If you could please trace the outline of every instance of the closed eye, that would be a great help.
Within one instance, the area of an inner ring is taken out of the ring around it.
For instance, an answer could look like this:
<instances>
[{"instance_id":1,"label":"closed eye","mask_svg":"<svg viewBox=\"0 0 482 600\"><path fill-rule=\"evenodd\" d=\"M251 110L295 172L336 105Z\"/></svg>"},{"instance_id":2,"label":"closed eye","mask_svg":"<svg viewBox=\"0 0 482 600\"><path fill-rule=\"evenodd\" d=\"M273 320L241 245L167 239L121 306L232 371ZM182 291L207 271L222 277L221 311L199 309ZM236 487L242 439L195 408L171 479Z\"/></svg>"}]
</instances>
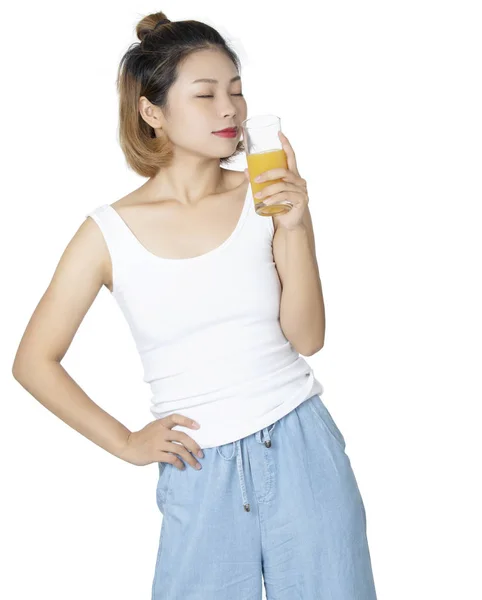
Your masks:
<instances>
[{"instance_id":1,"label":"closed eye","mask_svg":"<svg viewBox=\"0 0 482 600\"><path fill-rule=\"evenodd\" d=\"M195 97L201 98L205 98L214 97L211 95L200 95L202 96L197 96ZM234 96L243 96L243 94L241 93L239 94L231 94Z\"/></svg>"}]
</instances>

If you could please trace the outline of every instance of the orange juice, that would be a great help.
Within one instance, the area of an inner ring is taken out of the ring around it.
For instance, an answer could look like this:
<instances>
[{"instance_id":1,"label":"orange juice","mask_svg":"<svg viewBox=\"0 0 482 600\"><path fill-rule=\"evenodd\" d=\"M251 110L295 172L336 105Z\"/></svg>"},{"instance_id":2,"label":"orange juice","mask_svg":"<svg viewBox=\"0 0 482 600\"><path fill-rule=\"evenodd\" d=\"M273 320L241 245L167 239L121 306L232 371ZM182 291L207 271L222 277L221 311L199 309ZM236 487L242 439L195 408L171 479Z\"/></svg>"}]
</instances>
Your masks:
<instances>
[{"instance_id":1,"label":"orange juice","mask_svg":"<svg viewBox=\"0 0 482 600\"><path fill-rule=\"evenodd\" d=\"M288 168L286 154L283 149L275 149L246 155L247 159L248 169L253 196L259 191L268 186L282 181L281 178L267 180L259 183L254 181L255 177L266 171L277 168ZM263 207L261 214L266 216L286 213L289 208L283 205ZM254 198L255 205L268 198L261 199Z\"/></svg>"}]
</instances>

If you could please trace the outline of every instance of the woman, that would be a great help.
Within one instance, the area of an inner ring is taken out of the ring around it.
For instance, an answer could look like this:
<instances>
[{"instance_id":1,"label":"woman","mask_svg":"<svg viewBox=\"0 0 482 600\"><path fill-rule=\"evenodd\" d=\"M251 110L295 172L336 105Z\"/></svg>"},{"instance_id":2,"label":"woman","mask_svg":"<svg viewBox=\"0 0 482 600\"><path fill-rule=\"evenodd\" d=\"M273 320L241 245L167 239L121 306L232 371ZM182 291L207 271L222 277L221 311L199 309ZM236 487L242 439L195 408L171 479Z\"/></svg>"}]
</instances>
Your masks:
<instances>
[{"instance_id":1,"label":"woman","mask_svg":"<svg viewBox=\"0 0 482 600\"><path fill-rule=\"evenodd\" d=\"M153 600L198 598L213 600L261 599L263 576L267 598L292 599L372 600L376 598L366 534L366 511L345 448L345 439L321 399L323 387L300 354L311 355L323 347L325 325L324 310L305 180L300 177L293 148L281 134L289 169L266 171L265 180L283 178L263 191L269 202L288 198L294 207L286 214L275 217L257 216L247 174L220 167L245 149L239 139L241 123L247 115L237 56L215 29L196 21L170 22L162 12L144 17L136 27L140 42L130 46L119 66L120 142L129 166L148 181L112 205L103 203L88 214L66 249L47 293L37 307L18 350L14 368L15 377L53 413L107 451L134 465L159 464L157 500L163 518L152 592ZM81 321L103 284L110 290L129 323L153 394L151 411L156 419L134 433L95 405L59 365ZM56 363L47 391L33 386L29 368L36 344ZM227 128L237 128L231 137L216 133Z\"/></svg>"}]
</instances>

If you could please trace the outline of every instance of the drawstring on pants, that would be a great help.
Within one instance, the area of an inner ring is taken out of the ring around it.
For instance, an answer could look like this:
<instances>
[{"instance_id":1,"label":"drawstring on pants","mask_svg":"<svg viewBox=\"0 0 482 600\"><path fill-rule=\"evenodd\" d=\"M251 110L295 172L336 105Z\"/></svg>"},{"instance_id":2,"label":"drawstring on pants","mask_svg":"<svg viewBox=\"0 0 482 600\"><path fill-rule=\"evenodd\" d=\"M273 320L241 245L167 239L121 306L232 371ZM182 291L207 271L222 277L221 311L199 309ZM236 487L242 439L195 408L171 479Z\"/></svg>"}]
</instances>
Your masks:
<instances>
[{"instance_id":1,"label":"drawstring on pants","mask_svg":"<svg viewBox=\"0 0 482 600\"><path fill-rule=\"evenodd\" d=\"M250 512L250 505L248 501L246 490L244 470L241 445L241 439L230 443L234 444L232 456L226 457L219 451L219 447L217 447L217 451L220 456L226 460L232 460L236 454L237 462L237 466L243 503L243 507L246 512ZM273 430L276 424L276 422L270 426L256 432L255 438L258 443L264 443L267 448L271 448L271 444L270 434Z\"/></svg>"}]
</instances>

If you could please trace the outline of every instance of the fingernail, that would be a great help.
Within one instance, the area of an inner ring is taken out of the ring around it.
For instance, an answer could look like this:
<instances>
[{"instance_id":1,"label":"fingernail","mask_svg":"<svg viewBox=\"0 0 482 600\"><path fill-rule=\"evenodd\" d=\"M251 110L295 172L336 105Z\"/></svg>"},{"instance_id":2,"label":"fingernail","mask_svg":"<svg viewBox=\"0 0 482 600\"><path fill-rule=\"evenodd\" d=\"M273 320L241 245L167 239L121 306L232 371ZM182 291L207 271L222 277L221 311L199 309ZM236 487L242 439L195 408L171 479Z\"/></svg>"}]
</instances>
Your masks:
<instances>
[{"instance_id":1,"label":"fingernail","mask_svg":"<svg viewBox=\"0 0 482 600\"><path fill-rule=\"evenodd\" d=\"M200 426L197 422L193 421L192 423L195 428L200 428Z\"/></svg>"},{"instance_id":2,"label":"fingernail","mask_svg":"<svg viewBox=\"0 0 482 600\"><path fill-rule=\"evenodd\" d=\"M260 176L262 175L258 176L253 180L256 182L260 182L262 180L262 176Z\"/></svg>"},{"instance_id":3,"label":"fingernail","mask_svg":"<svg viewBox=\"0 0 482 600\"><path fill-rule=\"evenodd\" d=\"M203 452L201 451L203 450L199 450L197 453L197 455L201 458L205 457L204 456Z\"/></svg>"},{"instance_id":4,"label":"fingernail","mask_svg":"<svg viewBox=\"0 0 482 600\"><path fill-rule=\"evenodd\" d=\"M199 463L197 463L195 468L199 470L202 468L201 464Z\"/></svg>"}]
</instances>

